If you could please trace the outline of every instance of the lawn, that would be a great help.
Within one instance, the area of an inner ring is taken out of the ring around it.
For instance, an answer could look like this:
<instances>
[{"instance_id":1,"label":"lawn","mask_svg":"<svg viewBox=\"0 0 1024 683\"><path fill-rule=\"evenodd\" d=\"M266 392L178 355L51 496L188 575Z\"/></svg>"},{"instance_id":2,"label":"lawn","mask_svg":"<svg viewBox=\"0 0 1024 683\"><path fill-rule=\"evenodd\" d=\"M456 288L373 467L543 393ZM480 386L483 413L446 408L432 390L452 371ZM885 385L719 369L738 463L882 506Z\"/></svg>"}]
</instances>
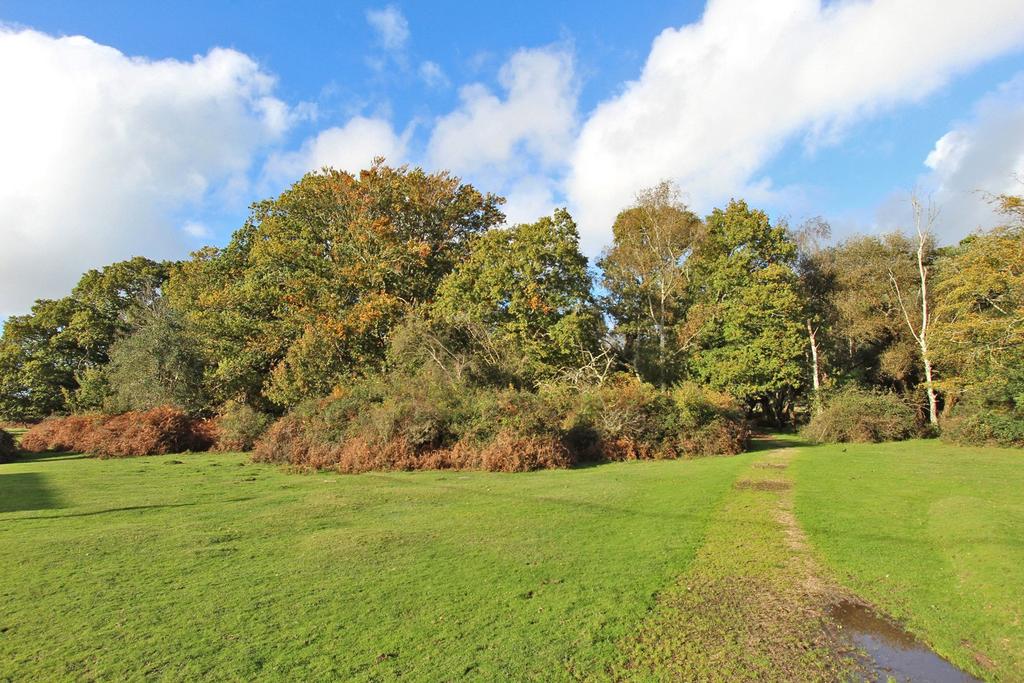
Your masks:
<instances>
[{"instance_id":1,"label":"lawn","mask_svg":"<svg viewBox=\"0 0 1024 683\"><path fill-rule=\"evenodd\" d=\"M1024 454L1021 450L952 447L937 441L918 441L899 444L832 446L805 449L795 463L797 516L818 552L842 583L898 618L950 660L982 677L999 680L1020 680L1024 667Z\"/></svg>"},{"instance_id":2,"label":"lawn","mask_svg":"<svg viewBox=\"0 0 1024 683\"><path fill-rule=\"evenodd\" d=\"M600 675L616 660L618 643L641 623L657 592L686 570L701 543L711 514L751 456L672 462L638 462L526 474L423 472L347 476L289 474L275 467L247 463L244 456L203 454L100 461L76 456L36 457L0 467L0 680L109 679L357 679L403 678L428 681L467 675L485 679L563 679L578 675Z\"/></svg>"},{"instance_id":3,"label":"lawn","mask_svg":"<svg viewBox=\"0 0 1024 683\"><path fill-rule=\"evenodd\" d=\"M661 676L783 671L798 657L806 657L801 670L827 672L833 664L799 616L812 608L802 591L814 559L837 581L903 622L950 660L986 679L1018 680L1024 657L1024 452L955 448L931 440L899 444L827 446L690 461L624 463L526 474L435 472L352 475L289 473L274 466L250 464L243 455L178 455L104 461L69 455L25 456L0 470L0 680L162 679L307 680L557 679ZM792 508L810 543L804 551L785 523L785 511ZM792 490L762 491L748 485L759 478L792 485Z\"/></svg>"}]
</instances>

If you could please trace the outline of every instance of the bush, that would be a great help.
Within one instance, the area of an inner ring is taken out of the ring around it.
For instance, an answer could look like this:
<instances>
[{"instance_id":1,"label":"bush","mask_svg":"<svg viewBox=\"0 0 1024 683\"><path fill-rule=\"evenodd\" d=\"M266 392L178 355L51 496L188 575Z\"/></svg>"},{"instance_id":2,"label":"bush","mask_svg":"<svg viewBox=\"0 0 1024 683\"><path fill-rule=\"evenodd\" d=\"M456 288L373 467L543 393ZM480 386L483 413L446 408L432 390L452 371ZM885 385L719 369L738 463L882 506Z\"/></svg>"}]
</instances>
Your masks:
<instances>
[{"instance_id":1,"label":"bush","mask_svg":"<svg viewBox=\"0 0 1024 683\"><path fill-rule=\"evenodd\" d=\"M743 409L735 398L726 393L717 391L692 383L684 383L673 390L672 397L679 414L678 450L686 456L728 455L741 453L749 447L750 431Z\"/></svg>"},{"instance_id":2,"label":"bush","mask_svg":"<svg viewBox=\"0 0 1024 683\"><path fill-rule=\"evenodd\" d=\"M336 469L343 472L426 469L479 469L510 472L567 467L582 461L642 459L739 452L746 445L747 427L727 396L691 392L676 398L630 376L621 376L606 385L587 389L564 385L545 385L538 391L476 387L427 373L386 384L373 379L357 383L323 400L305 402L273 424L256 445L253 455L255 461L285 463L303 469Z\"/></svg>"},{"instance_id":3,"label":"bush","mask_svg":"<svg viewBox=\"0 0 1024 683\"><path fill-rule=\"evenodd\" d=\"M804 438L819 443L896 441L918 436L922 433L915 411L896 395L889 393L876 393L853 388L841 392L828 401L823 410L814 416L802 431Z\"/></svg>"},{"instance_id":4,"label":"bush","mask_svg":"<svg viewBox=\"0 0 1024 683\"><path fill-rule=\"evenodd\" d=\"M257 411L249 405L235 401L229 401L221 409L215 421L216 441L214 449L223 452L250 451L274 420L271 415Z\"/></svg>"},{"instance_id":5,"label":"bush","mask_svg":"<svg viewBox=\"0 0 1024 683\"><path fill-rule=\"evenodd\" d=\"M101 457L120 457L163 454L176 452L208 450L213 443L214 430L211 422L192 418L182 411L171 407L160 407L144 411L134 411L112 416L92 415L74 415L47 419L29 430L22 439L22 447L29 452L53 451L91 453Z\"/></svg>"},{"instance_id":6,"label":"bush","mask_svg":"<svg viewBox=\"0 0 1024 683\"><path fill-rule=\"evenodd\" d=\"M0 462L7 462L13 459L18 451L17 443L12 435L3 429L0 429Z\"/></svg>"},{"instance_id":7,"label":"bush","mask_svg":"<svg viewBox=\"0 0 1024 683\"><path fill-rule=\"evenodd\" d=\"M88 452L91 447L93 434L99 423L103 421L103 416L95 414L86 414L48 418L30 428L22 437L21 446L24 450L35 453L48 451L59 452Z\"/></svg>"},{"instance_id":8,"label":"bush","mask_svg":"<svg viewBox=\"0 0 1024 683\"><path fill-rule=\"evenodd\" d=\"M982 445L1012 447L1024 447L1024 420L1007 411L996 410L989 408L979 408L962 414L959 410L942 425L942 440L961 445Z\"/></svg>"},{"instance_id":9,"label":"bush","mask_svg":"<svg viewBox=\"0 0 1024 683\"><path fill-rule=\"evenodd\" d=\"M193 419L180 409L165 406L143 411L132 411L111 417L99 423L92 434L86 451L103 458L166 454L175 452L208 450L213 444L211 425L207 422Z\"/></svg>"}]
</instances>

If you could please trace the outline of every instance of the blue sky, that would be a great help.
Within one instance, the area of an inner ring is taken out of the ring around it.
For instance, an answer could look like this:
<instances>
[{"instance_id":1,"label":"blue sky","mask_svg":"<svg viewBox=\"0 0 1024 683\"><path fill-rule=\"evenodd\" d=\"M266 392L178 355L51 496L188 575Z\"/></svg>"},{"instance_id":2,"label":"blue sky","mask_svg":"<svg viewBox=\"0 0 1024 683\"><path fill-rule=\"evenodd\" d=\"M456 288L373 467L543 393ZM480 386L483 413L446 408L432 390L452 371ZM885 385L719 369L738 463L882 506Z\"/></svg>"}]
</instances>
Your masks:
<instances>
[{"instance_id":1,"label":"blue sky","mask_svg":"<svg viewBox=\"0 0 1024 683\"><path fill-rule=\"evenodd\" d=\"M482 188L507 194L510 220L528 220L566 204L580 223L584 250L593 257L606 242L614 215L641 188L666 177L677 181L692 206L702 212L737 195L795 222L819 214L832 222L837 235L895 227L905 219L905 195L915 187L934 198L943 213L939 234L948 242L994 220L975 191L1013 192L1024 157L1024 3L1005 0L864 0L823 3L813 0L609 3L597 12L593 3L475 3L448 1L425 3L0 2L0 85L12 104L0 113L0 223L8 249L0 252L0 316L26 311L33 298L64 295L83 270L135 254L177 258L204 244L223 244L244 219L249 202L278 192L305 172L325 163L354 171L380 152L392 161L450 168Z\"/></svg>"}]
</instances>

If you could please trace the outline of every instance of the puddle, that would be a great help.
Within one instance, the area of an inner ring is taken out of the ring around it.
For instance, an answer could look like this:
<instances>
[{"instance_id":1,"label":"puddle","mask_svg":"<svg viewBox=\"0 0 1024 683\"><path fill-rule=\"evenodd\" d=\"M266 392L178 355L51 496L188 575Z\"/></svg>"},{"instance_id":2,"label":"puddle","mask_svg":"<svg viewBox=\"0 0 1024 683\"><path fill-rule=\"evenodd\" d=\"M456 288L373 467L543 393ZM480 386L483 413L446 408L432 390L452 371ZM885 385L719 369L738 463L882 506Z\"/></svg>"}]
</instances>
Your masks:
<instances>
[{"instance_id":1,"label":"puddle","mask_svg":"<svg viewBox=\"0 0 1024 683\"><path fill-rule=\"evenodd\" d=\"M868 673L865 680L883 683L890 680L929 683L980 683L978 679L962 671L940 657L919 640L893 623L881 618L866 606L843 600L830 609L829 616L839 627L841 636L849 641L864 654L858 658Z\"/></svg>"}]
</instances>

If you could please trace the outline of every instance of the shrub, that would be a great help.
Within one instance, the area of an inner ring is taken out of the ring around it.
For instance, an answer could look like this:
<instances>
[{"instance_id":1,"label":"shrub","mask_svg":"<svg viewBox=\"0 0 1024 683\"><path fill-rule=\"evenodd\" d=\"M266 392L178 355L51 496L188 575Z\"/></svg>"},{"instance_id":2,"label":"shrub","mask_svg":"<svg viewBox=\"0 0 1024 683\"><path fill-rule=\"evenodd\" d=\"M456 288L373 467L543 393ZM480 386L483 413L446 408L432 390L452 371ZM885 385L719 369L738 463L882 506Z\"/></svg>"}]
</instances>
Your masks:
<instances>
[{"instance_id":1,"label":"shrub","mask_svg":"<svg viewBox=\"0 0 1024 683\"><path fill-rule=\"evenodd\" d=\"M86 414L48 418L30 428L22 437L21 447L28 452L88 452L92 444L92 436L99 423L103 421L103 416L95 414Z\"/></svg>"},{"instance_id":2,"label":"shrub","mask_svg":"<svg viewBox=\"0 0 1024 683\"><path fill-rule=\"evenodd\" d=\"M996 410L989 408L979 408L963 413L958 411L942 425L942 435L943 440L962 445L985 445L1009 447L1024 447L1024 420L1007 411Z\"/></svg>"},{"instance_id":3,"label":"shrub","mask_svg":"<svg viewBox=\"0 0 1024 683\"><path fill-rule=\"evenodd\" d=\"M132 411L111 417L98 424L92 434L86 451L103 458L166 454L175 452L208 450L212 445L212 429L208 422L193 419L180 409L164 406L143 411Z\"/></svg>"},{"instance_id":4,"label":"shrub","mask_svg":"<svg viewBox=\"0 0 1024 683\"><path fill-rule=\"evenodd\" d=\"M164 454L189 450L207 450L213 443L213 425L208 421L194 419L178 409L167 406L144 411L134 411L113 416L91 415L77 415L49 418L30 429L22 438L22 447L29 452L53 451L91 453L101 457L119 457Z\"/></svg>"},{"instance_id":5,"label":"shrub","mask_svg":"<svg viewBox=\"0 0 1024 683\"><path fill-rule=\"evenodd\" d=\"M215 449L222 452L245 451L252 450L256 442L264 433L273 421L273 416L257 411L247 404L229 400L221 409L215 421Z\"/></svg>"},{"instance_id":6,"label":"shrub","mask_svg":"<svg viewBox=\"0 0 1024 683\"><path fill-rule=\"evenodd\" d=\"M684 383L673 390L672 397L679 414L679 432L677 449L687 456L729 455L744 452L749 447L750 431L742 408L736 399L727 393L717 391L692 383Z\"/></svg>"},{"instance_id":7,"label":"shrub","mask_svg":"<svg viewBox=\"0 0 1024 683\"><path fill-rule=\"evenodd\" d=\"M801 433L810 441L821 443L897 441L918 436L921 432L915 411L896 395L889 393L877 393L851 388L839 393L829 401L821 412L813 416Z\"/></svg>"},{"instance_id":8,"label":"shrub","mask_svg":"<svg viewBox=\"0 0 1024 683\"><path fill-rule=\"evenodd\" d=\"M14 438L11 434L0 428L0 462L8 462L17 454L18 448Z\"/></svg>"},{"instance_id":9,"label":"shrub","mask_svg":"<svg viewBox=\"0 0 1024 683\"><path fill-rule=\"evenodd\" d=\"M538 391L478 387L426 373L384 385L375 379L359 382L319 401L307 401L273 424L257 443L252 456L255 461L285 463L303 469L333 468L343 472L425 469L478 469L513 472L570 466L581 461L664 458L715 453L736 453L747 444L746 424L730 399L719 394L689 393L674 397L630 376L621 376L606 385L584 389L562 384L547 384Z\"/></svg>"}]
</instances>

